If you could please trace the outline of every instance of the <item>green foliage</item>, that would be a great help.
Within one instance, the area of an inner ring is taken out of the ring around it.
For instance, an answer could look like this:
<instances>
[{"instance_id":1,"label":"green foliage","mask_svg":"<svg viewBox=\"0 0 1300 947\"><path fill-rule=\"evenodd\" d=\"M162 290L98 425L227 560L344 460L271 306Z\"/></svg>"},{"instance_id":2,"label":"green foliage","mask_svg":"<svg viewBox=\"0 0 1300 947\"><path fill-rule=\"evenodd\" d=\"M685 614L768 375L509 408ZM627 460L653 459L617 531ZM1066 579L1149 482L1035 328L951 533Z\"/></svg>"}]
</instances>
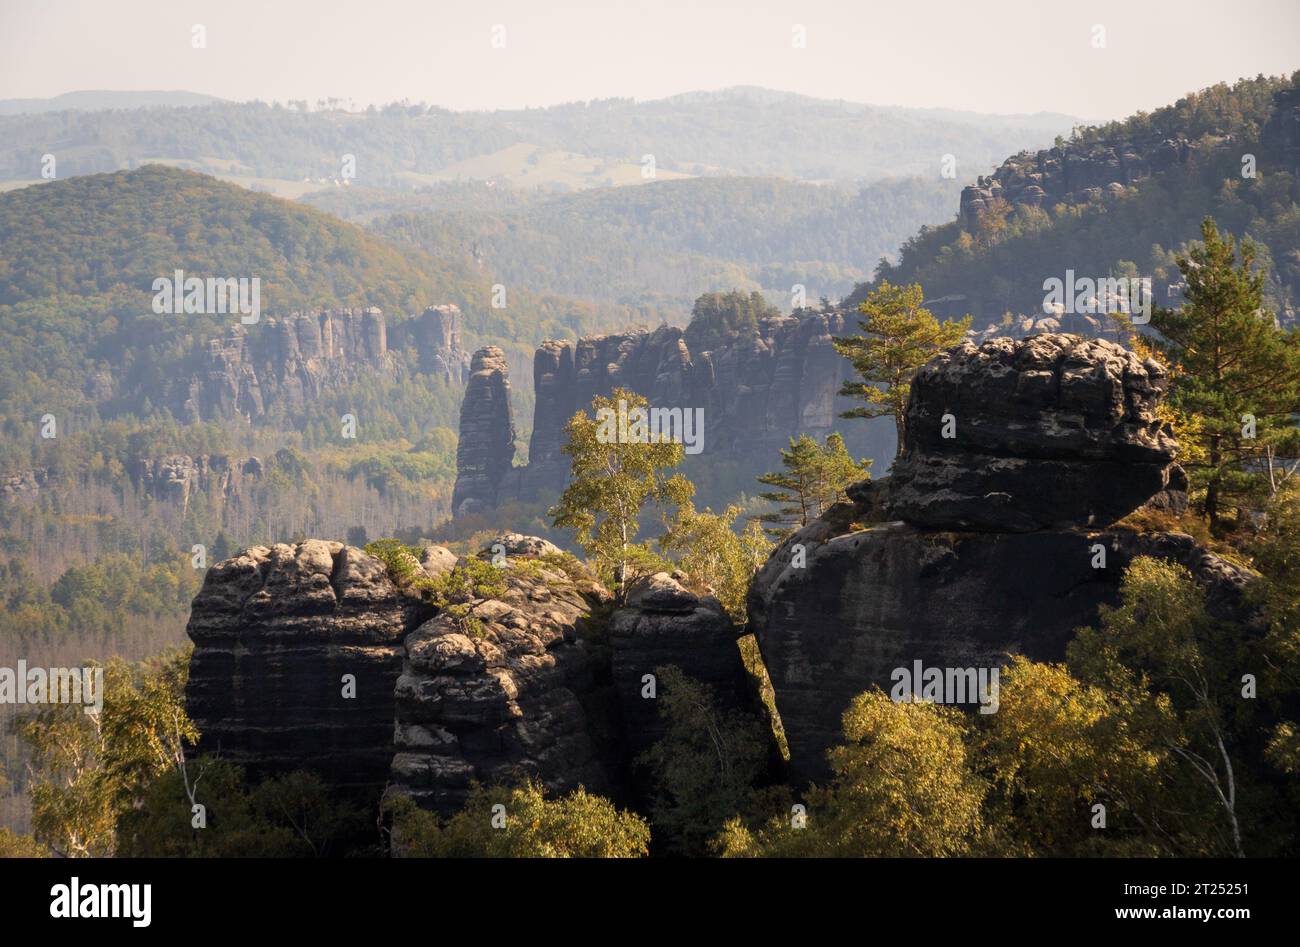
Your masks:
<instances>
[{"instance_id":1,"label":"green foliage","mask_svg":"<svg viewBox=\"0 0 1300 947\"><path fill-rule=\"evenodd\" d=\"M866 317L859 322L863 334L834 340L835 351L849 359L861 380L845 383L840 392L843 396L863 399L865 405L843 413L844 418L893 417L897 434L897 455L902 453L906 431L906 413L911 381L918 369L938 353L961 342L971 323L969 315L960 321L938 321L925 306L921 285L895 286L883 279L857 308Z\"/></svg>"},{"instance_id":2,"label":"green foliage","mask_svg":"<svg viewBox=\"0 0 1300 947\"><path fill-rule=\"evenodd\" d=\"M366 545L364 551L383 562L392 581L401 588L410 587L419 580L429 581L423 575L418 557L422 550L409 546L396 539L387 538L373 541Z\"/></svg>"},{"instance_id":3,"label":"green foliage","mask_svg":"<svg viewBox=\"0 0 1300 947\"><path fill-rule=\"evenodd\" d=\"M1262 804L1252 783L1251 767L1245 764L1242 737L1254 727L1254 701L1242 698L1241 668L1253 664L1241 635L1212 618L1205 605L1204 591L1181 565L1141 556L1130 563L1121 585L1121 604L1116 608L1102 607L1099 629L1080 629L1067 649L1071 668L1085 682L1095 684L1134 703L1151 719L1159 719L1159 726L1152 725L1158 743L1176 758L1181 777L1168 788L1176 802L1165 802L1166 822L1176 822L1166 844L1198 854L1244 854L1245 823L1254 807ZM1172 813L1191 813L1179 820Z\"/></svg>"},{"instance_id":4,"label":"green foliage","mask_svg":"<svg viewBox=\"0 0 1300 947\"><path fill-rule=\"evenodd\" d=\"M1160 288L1177 281L1176 248L1194 235L1206 214L1214 215L1222 230L1240 236L1248 235L1260 246L1260 260L1272 262L1274 280L1265 289L1275 307L1293 307L1300 294L1300 207L1300 181L1285 155L1270 151L1260 141L1260 130L1271 114L1273 92L1296 85L1296 77L1257 77L1219 85L1185 97L1174 105L1115 124L1083 130L1065 151L1087 153L1100 143L1141 142L1153 147L1166 137L1185 136L1197 146L1193 158L1128 187L1124 194L1083 205L1018 208L1007 217L996 242L980 242L957 222L924 228L904 244L896 264L882 263L875 276L895 284L920 282L932 297L964 296L963 308L975 314L979 325L992 324L1005 313L1041 313L1044 277L1063 274L1066 263L1081 275L1096 276L1122 271L1125 262ZM1254 179L1242 179L1241 155L1256 154L1260 171ZM861 285L848 299L858 303L869 287Z\"/></svg>"},{"instance_id":5,"label":"green foliage","mask_svg":"<svg viewBox=\"0 0 1300 947\"><path fill-rule=\"evenodd\" d=\"M694 487L680 474L669 475L665 472L680 463L685 451L680 443L649 438L643 443L631 437L624 438L615 428L621 402L628 413L649 408L645 397L617 388L609 397L597 396L592 402L593 417L579 411L565 426L566 442L562 450L571 457L571 477L557 505L549 512L554 526L575 529L577 543L599 567L611 570L616 594L622 597L636 559L644 559L649 550L637 550L635 542L642 508L648 501L663 506L677 506L689 499Z\"/></svg>"},{"instance_id":6,"label":"green foliage","mask_svg":"<svg viewBox=\"0 0 1300 947\"><path fill-rule=\"evenodd\" d=\"M327 857L361 850L369 820L365 813L332 798L317 774L298 771L264 781L249 788L242 768L219 758L201 757L188 763L191 772L197 774L192 786L194 800L204 807L205 826L196 829L190 794L180 770L170 770L150 784L140 806L123 814L118 824L119 857Z\"/></svg>"},{"instance_id":7,"label":"green foliage","mask_svg":"<svg viewBox=\"0 0 1300 947\"><path fill-rule=\"evenodd\" d=\"M771 503L785 504L775 511L761 514L757 520L768 524L765 532L780 541L823 514L831 505L844 499L846 487L867 478L872 461L867 459L854 461L848 452L840 435L832 432L822 446L808 435L801 435L797 440L791 437L789 449L781 449L783 471L767 473L757 478L759 483L776 489L760 493L759 497Z\"/></svg>"},{"instance_id":8,"label":"green foliage","mask_svg":"<svg viewBox=\"0 0 1300 947\"><path fill-rule=\"evenodd\" d=\"M690 578L690 583L699 592L717 597L734 621L742 625L746 620L746 597L753 575L766 559L773 546L757 523L752 521L741 536L736 534L734 524L742 509L734 504L717 515L708 509L697 512L688 500L681 505L675 518L667 523L665 533L659 537L658 544L665 553L678 555L677 564Z\"/></svg>"},{"instance_id":9,"label":"green foliage","mask_svg":"<svg viewBox=\"0 0 1300 947\"><path fill-rule=\"evenodd\" d=\"M198 734L184 710L184 687L188 676L189 650L177 650L133 667L117 658L104 667L103 708L89 715L81 704L46 704L20 722L16 731L31 752L34 777L30 787L34 839L61 857L109 856L115 851L117 817L138 805L152 782L173 769L183 773L185 749L197 742Z\"/></svg>"},{"instance_id":10,"label":"green foliage","mask_svg":"<svg viewBox=\"0 0 1300 947\"><path fill-rule=\"evenodd\" d=\"M755 785L764 772L768 748L763 730L755 719L739 712L720 713L711 688L688 677L676 666L656 667L658 712L668 727L665 735L636 761L650 770L653 786L650 811L655 832L667 852L688 855L704 855L708 841L729 818L748 812L755 798Z\"/></svg>"},{"instance_id":11,"label":"green foliage","mask_svg":"<svg viewBox=\"0 0 1300 947\"><path fill-rule=\"evenodd\" d=\"M1192 441L1185 465L1204 494L1203 507L1212 530L1229 502L1276 487L1276 456L1295 456L1300 449L1295 413L1300 411L1300 329L1280 330L1263 304L1264 273L1255 268L1257 249L1248 239L1237 248L1231 236L1221 237L1213 220L1206 217L1201 226L1202 242L1177 264L1187 284L1184 306L1177 310L1156 309L1151 324L1162 336L1151 343L1176 373L1171 407L1196 421L1184 427L1184 437Z\"/></svg>"},{"instance_id":12,"label":"green foliage","mask_svg":"<svg viewBox=\"0 0 1300 947\"><path fill-rule=\"evenodd\" d=\"M28 835L22 835L4 827L0 827L0 859L21 858L42 858L51 857L49 851Z\"/></svg>"},{"instance_id":13,"label":"green foliage","mask_svg":"<svg viewBox=\"0 0 1300 947\"><path fill-rule=\"evenodd\" d=\"M761 293L753 291L748 294L735 290L725 293L706 293L696 299L685 335L688 344L693 351L713 351L739 340L757 335L759 320L780 315L779 311L766 302Z\"/></svg>"},{"instance_id":14,"label":"green foliage","mask_svg":"<svg viewBox=\"0 0 1300 947\"><path fill-rule=\"evenodd\" d=\"M842 718L846 743L831 750L828 755L834 777L827 788L812 787L806 795L806 824L798 827L798 814L776 815L755 831L738 818L729 821L713 848L724 857L942 857L968 854L975 850L983 834L982 803L987 786L969 770L965 720L960 710L927 703L895 702L877 689L856 696Z\"/></svg>"},{"instance_id":15,"label":"green foliage","mask_svg":"<svg viewBox=\"0 0 1300 947\"><path fill-rule=\"evenodd\" d=\"M407 857L475 858L623 858L647 856L651 829L638 814L617 810L607 799L589 794L582 787L561 798L548 798L541 784L530 779L517 788L475 786L462 810L445 821L417 807L408 797L390 794L385 805L392 818L393 853Z\"/></svg>"}]
</instances>

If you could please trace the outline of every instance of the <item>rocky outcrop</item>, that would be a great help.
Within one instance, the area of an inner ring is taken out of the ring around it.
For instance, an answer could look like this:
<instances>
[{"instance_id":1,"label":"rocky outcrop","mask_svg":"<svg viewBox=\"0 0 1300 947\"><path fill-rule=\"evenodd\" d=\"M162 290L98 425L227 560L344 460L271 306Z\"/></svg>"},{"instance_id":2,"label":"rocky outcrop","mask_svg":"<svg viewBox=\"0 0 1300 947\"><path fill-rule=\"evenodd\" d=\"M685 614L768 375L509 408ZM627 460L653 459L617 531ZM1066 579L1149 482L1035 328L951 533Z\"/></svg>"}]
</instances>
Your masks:
<instances>
[{"instance_id":1,"label":"rocky outcrop","mask_svg":"<svg viewBox=\"0 0 1300 947\"><path fill-rule=\"evenodd\" d=\"M393 691L403 660L403 638L427 612L417 599L401 592L391 581L383 563L353 546L309 539L295 545L256 546L211 568L193 605L187 632L194 645L186 694L187 709L202 734L198 752L216 753L247 768L255 778L301 769L316 771L330 786L370 800L379 797L392 761Z\"/></svg>"},{"instance_id":2,"label":"rocky outcrop","mask_svg":"<svg viewBox=\"0 0 1300 947\"><path fill-rule=\"evenodd\" d=\"M457 455L457 477L453 491L452 510L455 515L463 515L494 507L498 501L501 483L511 473L515 448L515 432L511 410L507 362L503 351L498 346L487 346L474 353L470 375L461 409Z\"/></svg>"},{"instance_id":3,"label":"rocky outcrop","mask_svg":"<svg viewBox=\"0 0 1300 947\"><path fill-rule=\"evenodd\" d=\"M1198 145L1183 138L1154 138L1146 141L1102 141L1085 144L1075 142L1036 152L1022 152L1006 160L994 173L963 189L960 201L959 219L967 230L975 230L980 216L1001 200L1011 207L1085 203L1122 193L1128 186L1169 168L1190 161Z\"/></svg>"},{"instance_id":4,"label":"rocky outcrop","mask_svg":"<svg viewBox=\"0 0 1300 947\"><path fill-rule=\"evenodd\" d=\"M527 466L508 470L494 491L484 481L481 457L485 454L482 416L486 409L474 403L483 396L467 389L462 416L461 441L476 444L458 470L457 494L473 501L469 510L481 510L506 501L552 502L564 487L570 465L562 451L564 426L577 410L589 410L593 398L623 387L646 397L652 407L703 410L703 454L724 456L757 473L767 469L791 437L804 433L821 438L837 428L838 415L851 404L837 392L852 370L848 362L833 350L832 338L854 331L852 316L830 311L762 320L756 334L715 351L691 351L683 329L666 325L655 330L542 343L534 357L535 413ZM857 423L843 430L852 451L880 456L893 454L891 428ZM499 462L505 451L500 446L485 450ZM498 417L498 438L505 426Z\"/></svg>"},{"instance_id":5,"label":"rocky outcrop","mask_svg":"<svg viewBox=\"0 0 1300 947\"><path fill-rule=\"evenodd\" d=\"M487 784L531 775L559 793L581 786L606 794L617 777L607 745L611 737L609 715L594 706L602 674L594 640L608 596L580 567L568 571L529 555L525 546L514 544L499 572L506 591L491 598L467 597L414 630L405 640L404 659L394 692L396 721L391 752L393 786L424 807L446 813L461 808L473 781Z\"/></svg>"},{"instance_id":6,"label":"rocky outcrop","mask_svg":"<svg viewBox=\"0 0 1300 947\"><path fill-rule=\"evenodd\" d=\"M188 509L191 497L199 492L210 492L226 501L237 496L244 481L261 479L263 471L262 461L258 457L236 458L218 454L193 456L185 455L172 455L157 459L137 461L131 473L133 482L140 492L155 499L176 504L184 511Z\"/></svg>"},{"instance_id":7,"label":"rocky outcrop","mask_svg":"<svg viewBox=\"0 0 1300 947\"><path fill-rule=\"evenodd\" d=\"M1153 414L1163 390L1164 370L1103 342L1053 335L957 347L929 363L913 381L904 454L892 476L850 488L849 503L838 505L780 545L753 582L748 602L751 623L767 666L790 751L790 769L797 783L826 778L825 751L839 739L841 715L854 696L877 685L888 693L898 667L995 668L1019 653L1038 660L1060 660L1075 628L1095 624L1100 606L1117 604L1122 572L1135 557L1145 555L1180 562L1204 585L1210 606L1222 616L1243 617L1247 572L1197 546L1189 536L1111 528L1114 521L1158 493L1185 489L1172 442ZM943 438L943 414L955 418L955 438Z\"/></svg>"},{"instance_id":8,"label":"rocky outcrop","mask_svg":"<svg viewBox=\"0 0 1300 947\"><path fill-rule=\"evenodd\" d=\"M153 403L167 405L181 422L241 417L256 420L277 406L296 408L316 401L327 388L345 384L369 373L394 374L401 370L394 350L409 346L417 352L420 370L460 385L466 379L468 356L461 348L461 314L456 306L436 306L403 321L390 333L385 314L377 308L324 310L269 317L251 328L236 324L225 335L208 340L189 372L166 393L140 392Z\"/></svg>"},{"instance_id":9,"label":"rocky outcrop","mask_svg":"<svg viewBox=\"0 0 1300 947\"><path fill-rule=\"evenodd\" d=\"M907 444L890 477L888 505L893 517L928 527L1022 532L1048 527L1110 525L1167 487L1177 447L1154 410L1168 383L1163 367L1108 341L1046 333L1023 340L996 339L979 346L966 342L931 360L915 377L907 411Z\"/></svg>"},{"instance_id":10,"label":"rocky outcrop","mask_svg":"<svg viewBox=\"0 0 1300 947\"><path fill-rule=\"evenodd\" d=\"M791 754L790 769L797 782L826 778L825 750L841 739L840 717L853 697L875 685L889 693L895 668L911 668L918 659L929 668L989 668L1003 666L1013 653L1039 660L1061 660L1075 628L1096 624L1099 605L1117 605L1122 572L1136 556L1149 555L1176 561L1192 569L1222 610L1237 607L1246 576L1242 570L1196 546L1190 537L1177 534L1140 534L1128 531L1047 530L1028 534L937 532L898 522L847 533L819 520L783 543L757 576L750 598L750 615L771 678ZM1105 568L1094 568L1099 545L1106 550ZM796 561L794 552L801 545L805 557Z\"/></svg>"},{"instance_id":11,"label":"rocky outcrop","mask_svg":"<svg viewBox=\"0 0 1300 947\"><path fill-rule=\"evenodd\" d=\"M749 695L745 671L737 644L738 630L716 598L696 596L667 573L657 573L637 581L629 591L625 606L617 610L610 621L613 678L622 710L630 755L633 759L663 737L666 728L655 699L646 696L646 675L655 675L658 668L672 666L711 688L721 711L749 709Z\"/></svg>"}]
</instances>

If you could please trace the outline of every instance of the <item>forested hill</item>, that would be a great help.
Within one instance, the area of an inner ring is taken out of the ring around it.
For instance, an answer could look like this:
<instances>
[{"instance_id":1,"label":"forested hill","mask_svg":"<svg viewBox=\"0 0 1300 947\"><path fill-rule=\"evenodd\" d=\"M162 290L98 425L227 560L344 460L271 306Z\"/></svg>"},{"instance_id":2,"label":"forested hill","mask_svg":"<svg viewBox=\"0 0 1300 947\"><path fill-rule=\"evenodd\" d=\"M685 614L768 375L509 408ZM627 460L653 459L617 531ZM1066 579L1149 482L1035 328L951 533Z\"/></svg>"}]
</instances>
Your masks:
<instances>
[{"instance_id":1,"label":"forested hill","mask_svg":"<svg viewBox=\"0 0 1300 947\"><path fill-rule=\"evenodd\" d=\"M399 248L361 228L311 208L263 195L196 173L148 165L136 171L65 179L0 195L0 321L8 342L0 354L0 419L7 427L47 412L93 410L142 414L162 406L122 396L153 379L175 378L178 364L198 351L204 340L231 330L235 315L155 314L151 308L153 280L182 270L187 276L260 279L261 312L274 316L299 308L380 306L392 324L432 304L457 303L465 314L466 343L498 340L522 360L544 336L569 336L624 323L638 313L510 289L505 309L491 308L491 286L500 279L477 265L468 252L453 248L435 256L410 247Z\"/></svg>"},{"instance_id":2,"label":"forested hill","mask_svg":"<svg viewBox=\"0 0 1300 947\"><path fill-rule=\"evenodd\" d=\"M529 200L504 208L493 202L482 209L458 207L389 215L370 224L379 234L435 252L452 245L470 248L512 284L582 298L644 302L685 314L700 292L763 289L787 308L792 284L804 285L810 298L844 296L885 253L892 253L922 225L951 217L961 184L934 176L929 179L891 180L861 187L811 184L772 178L719 178L654 182L635 188L607 188ZM305 199L344 214L365 215L370 207L363 193L331 192ZM391 193L375 192L372 199L381 207L392 207Z\"/></svg>"},{"instance_id":3,"label":"forested hill","mask_svg":"<svg viewBox=\"0 0 1300 947\"><path fill-rule=\"evenodd\" d=\"M1104 126L1086 129L1051 150L1014 155L989 178L964 191L957 221L923 229L905 244L898 262L878 268L876 276L894 282L921 282L929 298L949 297L944 310L971 312L983 323L995 322L1005 313L1041 313L1045 278L1064 278L1067 267L1080 276L1150 276L1159 302L1179 279L1175 260L1198 234L1200 221L1208 214L1233 235L1250 237L1260 245L1259 262L1271 268L1269 296L1280 313L1295 309L1300 291L1300 75L1289 77L1259 77L1216 86L1187 96L1170 106ZM864 284L848 300L855 304L867 291Z\"/></svg>"},{"instance_id":4,"label":"forested hill","mask_svg":"<svg viewBox=\"0 0 1300 947\"><path fill-rule=\"evenodd\" d=\"M942 154L958 156L960 177L994 165L1005 154L1026 147L1040 147L1071 128L1073 119L1062 115L1002 116L877 107L748 89L737 89L644 102L611 99L516 111L458 112L424 105L394 104L361 112L342 111L334 102L319 110L252 103L92 112L72 111L0 116L0 180L39 179L43 152L56 155L60 177L135 167L147 161L178 162L193 169L254 179L271 178L289 182L340 176L345 154L355 157L355 185L413 187L448 169L463 178L492 177L500 169L463 163L519 146L595 159L579 186L601 186L611 174L610 163L631 163L636 181L644 155L653 154L659 169L693 175L726 174L773 175L795 178L869 180L922 173L936 174Z\"/></svg>"},{"instance_id":5,"label":"forested hill","mask_svg":"<svg viewBox=\"0 0 1300 947\"><path fill-rule=\"evenodd\" d=\"M94 296L120 289L148 292L154 279L178 268L200 275L260 277L263 307L269 310L316 305L374 305L389 309L411 307L443 289L448 279L363 230L315 210L235 187L204 175L151 164L136 171L71 178L0 194L0 305L61 296Z\"/></svg>"}]
</instances>

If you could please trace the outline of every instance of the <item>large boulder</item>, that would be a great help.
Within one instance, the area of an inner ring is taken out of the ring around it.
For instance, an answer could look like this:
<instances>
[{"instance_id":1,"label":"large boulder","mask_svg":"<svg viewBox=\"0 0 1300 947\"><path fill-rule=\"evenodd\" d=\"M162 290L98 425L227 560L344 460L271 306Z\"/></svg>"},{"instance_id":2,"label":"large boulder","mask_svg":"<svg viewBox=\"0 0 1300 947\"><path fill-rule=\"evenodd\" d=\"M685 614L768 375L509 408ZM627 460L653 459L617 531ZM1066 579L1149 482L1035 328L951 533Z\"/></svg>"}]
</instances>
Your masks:
<instances>
[{"instance_id":1,"label":"large boulder","mask_svg":"<svg viewBox=\"0 0 1300 947\"><path fill-rule=\"evenodd\" d=\"M887 507L893 517L926 527L1020 532L1070 526L1104 527L1120 519L1169 486L1177 446L1154 410L1167 385L1167 373L1155 360L1143 360L1115 343L1063 334L1042 334L1019 340L997 338L977 346L966 342L930 360L915 376L909 401L904 453L890 471Z\"/></svg>"},{"instance_id":2,"label":"large boulder","mask_svg":"<svg viewBox=\"0 0 1300 947\"><path fill-rule=\"evenodd\" d=\"M747 679L737 642L740 632L715 597L698 597L669 575L661 572L638 580L631 587L624 607L617 610L609 623L613 678L621 707L629 754L633 759L663 737L666 729L655 699L646 698L645 677L666 666L675 666L688 676L709 686L723 711L748 707Z\"/></svg>"},{"instance_id":3,"label":"large boulder","mask_svg":"<svg viewBox=\"0 0 1300 947\"><path fill-rule=\"evenodd\" d=\"M1112 524L1149 500L1170 511L1186 503L1186 477L1175 463L1176 445L1155 414L1166 380L1164 368L1107 342L1052 334L958 345L921 368L911 388L904 453L888 477L851 486L847 498L781 544L757 575L747 598L751 623L770 675L797 783L827 778L826 750L840 739L842 714L854 696L874 687L890 692L897 668L984 669L988 676L1016 653L1038 660L1061 660L1075 628L1096 624L1101 606L1117 604L1123 570L1138 555L1180 562L1206 590L1210 607L1223 617L1251 620L1242 593L1250 573L1200 548L1190 537L1176 533L1138 533Z\"/></svg>"},{"instance_id":4,"label":"large boulder","mask_svg":"<svg viewBox=\"0 0 1300 947\"><path fill-rule=\"evenodd\" d=\"M928 668L990 668L1003 666L1014 653L1038 660L1061 660L1075 628L1096 624L1100 605L1117 605L1121 575L1133 558L1144 554L1182 563L1208 589L1210 605L1226 617L1237 613L1248 573L1197 546L1189 536L1165 533L1140 534L1130 531L1045 530L1027 534L928 531L899 522L847 533L820 519L782 543L757 576L749 598L750 615L771 680L790 751L790 770L798 783L827 777L825 751L841 739L841 716L854 696L876 686L889 693L896 668L912 668L918 659ZM1098 544L1106 549L1105 568L1095 568Z\"/></svg>"},{"instance_id":5,"label":"large boulder","mask_svg":"<svg viewBox=\"0 0 1300 947\"><path fill-rule=\"evenodd\" d=\"M606 743L611 739L607 712L593 706L602 672L597 641L609 594L576 563L567 570L522 552L526 547L543 548L539 541L511 543L514 551L499 569L504 593L455 603L407 635L400 675L394 688L396 720L389 745L392 784L423 807L448 814L462 807L473 782L489 784L533 776L558 793L583 785L592 792L607 792L611 783Z\"/></svg>"},{"instance_id":6,"label":"large boulder","mask_svg":"<svg viewBox=\"0 0 1300 947\"><path fill-rule=\"evenodd\" d=\"M393 688L401 668L404 637L428 609L393 585L382 561L336 541L308 540L299 543L254 547L211 568L193 604L187 632L194 644L186 696L188 711L201 732L199 752L210 752L246 767L255 778L301 769L317 772L330 786L375 799L384 786L392 755Z\"/></svg>"}]
</instances>

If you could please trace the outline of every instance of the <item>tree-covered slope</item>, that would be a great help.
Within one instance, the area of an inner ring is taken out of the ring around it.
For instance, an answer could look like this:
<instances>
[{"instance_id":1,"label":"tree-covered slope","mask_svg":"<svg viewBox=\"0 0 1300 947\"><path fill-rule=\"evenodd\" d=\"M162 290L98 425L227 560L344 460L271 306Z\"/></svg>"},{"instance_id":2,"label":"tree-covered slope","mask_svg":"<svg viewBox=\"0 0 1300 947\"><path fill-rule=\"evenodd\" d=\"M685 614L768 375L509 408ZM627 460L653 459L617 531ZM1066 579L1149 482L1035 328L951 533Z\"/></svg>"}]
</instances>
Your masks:
<instances>
[{"instance_id":1,"label":"tree-covered slope","mask_svg":"<svg viewBox=\"0 0 1300 947\"><path fill-rule=\"evenodd\" d=\"M991 166L1007 152L1042 145L1069 128L1073 120L1064 115L1002 116L885 108L745 88L645 102L617 99L572 103L537 109L467 112L404 103L350 113L326 103L320 110L253 103L93 112L69 111L0 116L0 180L39 178L43 153L56 156L60 177L136 167L147 161L178 161L200 170L290 181L341 177L345 154L355 157L356 185L408 187L454 164L523 144L637 164L652 153L659 168L695 175L718 174L773 175L810 180L831 179L869 180L915 174L937 174L941 155L956 154L964 175ZM600 186L604 176L595 174L590 185Z\"/></svg>"},{"instance_id":2,"label":"tree-covered slope","mask_svg":"<svg viewBox=\"0 0 1300 947\"><path fill-rule=\"evenodd\" d=\"M928 297L963 296L953 304L990 322L1004 314L1042 312L1044 279L1064 277L1068 268L1080 276L1151 276L1158 302L1169 285L1179 282L1175 259L1198 234L1201 219L1212 215L1224 230L1254 239L1261 247L1260 261L1272 269L1268 296L1280 311L1294 308L1300 292L1300 124L1297 77L1260 77L1217 86L1186 96L1173 105L1117 123L1085 129L1051 151L1013 156L986 184L1035 181L1049 189L1049 197L1040 204L1002 200L954 222L923 229L905 244L897 262L880 266L876 275L893 283L920 281ZM1060 201L1051 198L1052 174L1090 174L1089 184L1108 166L1125 165L1125 154L1152 168L1149 175L1120 186L1085 188ZM865 295L865 285L849 298L854 303ZM1157 159L1163 154L1176 156L1164 167Z\"/></svg>"},{"instance_id":3,"label":"tree-covered slope","mask_svg":"<svg viewBox=\"0 0 1300 947\"><path fill-rule=\"evenodd\" d=\"M892 252L921 225L949 216L961 186L937 176L933 179L888 180L861 187L810 184L774 178L719 178L656 182L633 188L607 188L523 202L517 207L479 210L462 207L392 215L370 224L379 234L432 251L447 246L469 247L509 281L537 290L593 299L653 302L684 312L700 292L760 288L787 299L793 284L804 284L810 297L844 295L880 256ZM319 198L324 207L344 205L348 196ZM354 203L353 212L364 213L366 205Z\"/></svg>"}]
</instances>

